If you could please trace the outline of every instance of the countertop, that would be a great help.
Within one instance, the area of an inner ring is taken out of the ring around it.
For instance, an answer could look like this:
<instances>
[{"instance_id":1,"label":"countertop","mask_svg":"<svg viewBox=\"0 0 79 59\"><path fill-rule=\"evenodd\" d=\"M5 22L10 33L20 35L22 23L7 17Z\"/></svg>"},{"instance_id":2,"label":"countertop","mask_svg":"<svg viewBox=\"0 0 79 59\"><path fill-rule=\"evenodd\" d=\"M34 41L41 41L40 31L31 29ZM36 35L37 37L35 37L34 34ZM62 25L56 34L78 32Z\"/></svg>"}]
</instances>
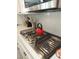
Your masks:
<instances>
[{"instance_id":1,"label":"countertop","mask_svg":"<svg viewBox=\"0 0 79 59\"><path fill-rule=\"evenodd\" d=\"M25 47L26 47L29 52L33 57L35 59L42 59L42 55L37 52L25 39L25 38L20 35L20 31L23 30L27 29L26 30L31 29L31 27L28 28L28 27L22 25L18 25L20 26L17 26L17 37L18 41L24 42L23 43ZM55 55L54 55L49 59L57 59ZM40 58L38 58L38 57L39 57Z\"/></svg>"}]
</instances>

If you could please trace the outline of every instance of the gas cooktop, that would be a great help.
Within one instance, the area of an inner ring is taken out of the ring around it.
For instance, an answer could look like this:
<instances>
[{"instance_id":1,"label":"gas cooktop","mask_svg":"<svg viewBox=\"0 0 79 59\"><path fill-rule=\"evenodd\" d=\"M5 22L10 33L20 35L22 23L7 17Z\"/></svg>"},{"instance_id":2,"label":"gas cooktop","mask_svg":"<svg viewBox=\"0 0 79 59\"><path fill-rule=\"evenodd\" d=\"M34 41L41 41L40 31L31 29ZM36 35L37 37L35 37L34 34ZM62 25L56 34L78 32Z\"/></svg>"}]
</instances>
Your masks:
<instances>
[{"instance_id":1,"label":"gas cooktop","mask_svg":"<svg viewBox=\"0 0 79 59\"><path fill-rule=\"evenodd\" d=\"M40 52L44 57L45 59L49 59L55 52L57 49L61 47L61 38L55 35L51 34L47 32L43 32L45 33L41 36L36 35L35 31L31 31L23 30L19 33L26 38L31 38L27 40L32 43L33 43L34 40L35 46Z\"/></svg>"}]
</instances>

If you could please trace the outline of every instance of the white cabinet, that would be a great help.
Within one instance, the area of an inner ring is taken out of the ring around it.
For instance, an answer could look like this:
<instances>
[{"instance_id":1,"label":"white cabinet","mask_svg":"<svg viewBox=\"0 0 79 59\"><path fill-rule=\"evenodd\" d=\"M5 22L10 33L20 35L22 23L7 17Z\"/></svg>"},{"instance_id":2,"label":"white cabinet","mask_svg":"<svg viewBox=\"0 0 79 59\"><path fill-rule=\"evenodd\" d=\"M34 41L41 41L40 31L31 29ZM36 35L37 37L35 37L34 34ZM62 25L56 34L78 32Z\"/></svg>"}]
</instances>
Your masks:
<instances>
[{"instance_id":1,"label":"white cabinet","mask_svg":"<svg viewBox=\"0 0 79 59\"><path fill-rule=\"evenodd\" d=\"M17 47L18 47L19 50L23 58L24 59L33 59L28 50L19 42Z\"/></svg>"},{"instance_id":2,"label":"white cabinet","mask_svg":"<svg viewBox=\"0 0 79 59\"><path fill-rule=\"evenodd\" d=\"M25 7L24 4L24 0L17 0L17 14L22 13L26 12L24 10Z\"/></svg>"},{"instance_id":3,"label":"white cabinet","mask_svg":"<svg viewBox=\"0 0 79 59\"><path fill-rule=\"evenodd\" d=\"M18 48L23 58L24 59L29 59L27 55L27 54L22 47L22 45L21 47L19 43L18 46Z\"/></svg>"},{"instance_id":4,"label":"white cabinet","mask_svg":"<svg viewBox=\"0 0 79 59\"><path fill-rule=\"evenodd\" d=\"M21 13L20 1L18 0L17 1L17 13Z\"/></svg>"}]
</instances>

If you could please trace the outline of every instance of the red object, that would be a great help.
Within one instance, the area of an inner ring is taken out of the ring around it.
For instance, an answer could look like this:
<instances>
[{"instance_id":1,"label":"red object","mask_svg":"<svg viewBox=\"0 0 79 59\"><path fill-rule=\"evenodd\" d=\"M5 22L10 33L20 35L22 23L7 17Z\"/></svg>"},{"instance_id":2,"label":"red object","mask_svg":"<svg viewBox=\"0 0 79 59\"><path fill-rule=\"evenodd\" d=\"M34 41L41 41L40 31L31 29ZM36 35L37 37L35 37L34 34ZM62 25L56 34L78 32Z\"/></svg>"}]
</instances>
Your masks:
<instances>
[{"instance_id":1,"label":"red object","mask_svg":"<svg viewBox=\"0 0 79 59\"><path fill-rule=\"evenodd\" d=\"M36 30L36 34L40 36L41 35L43 35L44 31L43 29L37 28Z\"/></svg>"}]
</instances>

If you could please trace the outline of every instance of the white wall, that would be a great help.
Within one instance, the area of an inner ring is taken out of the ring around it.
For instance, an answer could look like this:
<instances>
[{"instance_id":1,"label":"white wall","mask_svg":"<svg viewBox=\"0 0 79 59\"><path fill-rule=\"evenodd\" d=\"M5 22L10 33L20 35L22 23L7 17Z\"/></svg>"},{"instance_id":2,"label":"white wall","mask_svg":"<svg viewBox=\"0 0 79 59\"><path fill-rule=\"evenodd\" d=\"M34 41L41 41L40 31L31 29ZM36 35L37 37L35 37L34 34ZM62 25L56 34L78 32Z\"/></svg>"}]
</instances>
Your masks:
<instances>
[{"instance_id":1,"label":"white wall","mask_svg":"<svg viewBox=\"0 0 79 59\"><path fill-rule=\"evenodd\" d=\"M49 12L50 13L30 14L30 15L28 15L29 16L34 20L36 20L37 22L39 22L43 24L44 31L45 30L53 34L55 34L55 35L61 36L61 12ZM25 19L23 15L18 15L18 21L17 20L18 24L22 24L24 22L24 19ZM27 15L26 15L27 16Z\"/></svg>"},{"instance_id":2,"label":"white wall","mask_svg":"<svg viewBox=\"0 0 79 59\"><path fill-rule=\"evenodd\" d=\"M22 24L22 26L25 22L25 20L24 15L17 15L17 24Z\"/></svg>"},{"instance_id":3,"label":"white wall","mask_svg":"<svg viewBox=\"0 0 79 59\"><path fill-rule=\"evenodd\" d=\"M48 13L44 13L33 15L28 15L35 18L34 19L38 20L36 21L42 23L43 25L44 30L45 30L51 33L56 35L61 36L61 12L52 12Z\"/></svg>"}]
</instances>

